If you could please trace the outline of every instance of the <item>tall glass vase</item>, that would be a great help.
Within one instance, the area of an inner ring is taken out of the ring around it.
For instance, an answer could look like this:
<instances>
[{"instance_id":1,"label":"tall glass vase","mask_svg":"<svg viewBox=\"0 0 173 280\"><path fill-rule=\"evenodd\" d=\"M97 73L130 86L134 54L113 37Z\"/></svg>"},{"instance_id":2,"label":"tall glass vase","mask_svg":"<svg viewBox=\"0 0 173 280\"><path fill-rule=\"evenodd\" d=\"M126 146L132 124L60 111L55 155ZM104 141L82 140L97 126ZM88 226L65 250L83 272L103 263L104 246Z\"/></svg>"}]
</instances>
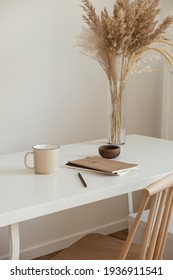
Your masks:
<instances>
[{"instance_id":1,"label":"tall glass vase","mask_svg":"<svg viewBox=\"0 0 173 280\"><path fill-rule=\"evenodd\" d=\"M121 145L125 143L125 102L125 87L125 81L115 81L114 79L110 79L109 82L109 87L110 91L108 101L108 141L110 144L117 145Z\"/></svg>"}]
</instances>

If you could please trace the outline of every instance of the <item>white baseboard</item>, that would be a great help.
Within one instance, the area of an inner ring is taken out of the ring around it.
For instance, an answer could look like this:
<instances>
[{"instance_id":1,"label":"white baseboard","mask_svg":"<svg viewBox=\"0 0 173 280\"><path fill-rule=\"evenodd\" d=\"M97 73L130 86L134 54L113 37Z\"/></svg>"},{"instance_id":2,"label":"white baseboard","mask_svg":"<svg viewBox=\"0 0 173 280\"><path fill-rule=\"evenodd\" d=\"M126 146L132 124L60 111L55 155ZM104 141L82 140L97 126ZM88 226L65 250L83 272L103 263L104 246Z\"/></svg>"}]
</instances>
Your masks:
<instances>
[{"instance_id":1,"label":"white baseboard","mask_svg":"<svg viewBox=\"0 0 173 280\"><path fill-rule=\"evenodd\" d=\"M127 228L128 226L127 219L123 219L110 224L108 224L95 228L90 229L89 231L77 232L78 233L71 235L63 237L65 238L61 238L54 240L50 240L50 242L37 246L39 247L28 248L22 251L21 250L20 259L24 260L37 258L37 257L52 253L53 252L63 249L71 244L89 232L95 232L105 234L110 234ZM7 259L7 255L5 258L5 255L3 259Z\"/></svg>"}]
</instances>

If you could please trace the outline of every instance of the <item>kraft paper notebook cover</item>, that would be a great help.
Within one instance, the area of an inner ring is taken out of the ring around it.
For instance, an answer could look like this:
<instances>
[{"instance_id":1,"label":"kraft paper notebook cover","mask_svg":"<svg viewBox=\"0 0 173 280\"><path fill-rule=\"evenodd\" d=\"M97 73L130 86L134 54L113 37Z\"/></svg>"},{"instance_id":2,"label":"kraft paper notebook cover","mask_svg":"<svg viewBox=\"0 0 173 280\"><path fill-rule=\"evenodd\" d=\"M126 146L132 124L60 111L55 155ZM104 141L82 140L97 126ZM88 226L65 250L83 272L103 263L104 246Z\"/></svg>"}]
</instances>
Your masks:
<instances>
[{"instance_id":1,"label":"kraft paper notebook cover","mask_svg":"<svg viewBox=\"0 0 173 280\"><path fill-rule=\"evenodd\" d=\"M139 165L136 164L119 161L112 160L103 158L98 156L91 156L93 157L88 157L76 160L68 161L67 166L77 168L84 168L88 170L93 171L104 172L104 173L112 175L115 174L135 168Z\"/></svg>"}]
</instances>

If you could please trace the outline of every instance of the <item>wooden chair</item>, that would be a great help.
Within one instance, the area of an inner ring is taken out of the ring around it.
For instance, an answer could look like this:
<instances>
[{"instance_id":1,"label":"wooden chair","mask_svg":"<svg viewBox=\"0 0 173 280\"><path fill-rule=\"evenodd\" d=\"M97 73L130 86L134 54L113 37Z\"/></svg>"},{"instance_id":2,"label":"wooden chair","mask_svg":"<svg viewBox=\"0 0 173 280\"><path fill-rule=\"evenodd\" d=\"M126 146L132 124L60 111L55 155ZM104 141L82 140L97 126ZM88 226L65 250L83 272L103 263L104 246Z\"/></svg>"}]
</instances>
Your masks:
<instances>
[{"instance_id":1,"label":"wooden chair","mask_svg":"<svg viewBox=\"0 0 173 280\"><path fill-rule=\"evenodd\" d=\"M127 237L126 241L124 241L108 236L95 233L88 234L66 249L65 249L56 255L51 259L64 260L96 260L117 259L121 260L128 259L137 259L141 260L145 259L152 260L157 260L162 259L167 236L168 229L173 207L173 172L165 177L151 184L141 192L143 196L142 202L135 220ZM147 224L146 225L144 237L140 246L132 243L135 234L139 224L141 216L147 205L150 198L151 200Z\"/></svg>"}]
</instances>

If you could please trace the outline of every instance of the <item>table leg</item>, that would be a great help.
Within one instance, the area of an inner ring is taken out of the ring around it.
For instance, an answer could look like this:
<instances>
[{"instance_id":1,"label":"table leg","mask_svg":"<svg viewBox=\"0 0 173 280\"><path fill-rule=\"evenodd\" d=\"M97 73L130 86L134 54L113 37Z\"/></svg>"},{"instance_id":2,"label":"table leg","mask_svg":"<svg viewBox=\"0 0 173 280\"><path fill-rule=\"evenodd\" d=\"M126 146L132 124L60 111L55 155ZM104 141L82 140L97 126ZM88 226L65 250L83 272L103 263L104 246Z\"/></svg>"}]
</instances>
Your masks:
<instances>
[{"instance_id":1,"label":"table leg","mask_svg":"<svg viewBox=\"0 0 173 280\"><path fill-rule=\"evenodd\" d=\"M17 260L19 259L20 249L20 244L19 231L19 227L18 223L14 224L13 224L9 226L9 234L10 250L9 259L13 260Z\"/></svg>"},{"instance_id":2,"label":"table leg","mask_svg":"<svg viewBox=\"0 0 173 280\"><path fill-rule=\"evenodd\" d=\"M133 205L133 195L130 191L130 193L128 193L128 204L129 210L129 214L132 214L134 212Z\"/></svg>"}]
</instances>

